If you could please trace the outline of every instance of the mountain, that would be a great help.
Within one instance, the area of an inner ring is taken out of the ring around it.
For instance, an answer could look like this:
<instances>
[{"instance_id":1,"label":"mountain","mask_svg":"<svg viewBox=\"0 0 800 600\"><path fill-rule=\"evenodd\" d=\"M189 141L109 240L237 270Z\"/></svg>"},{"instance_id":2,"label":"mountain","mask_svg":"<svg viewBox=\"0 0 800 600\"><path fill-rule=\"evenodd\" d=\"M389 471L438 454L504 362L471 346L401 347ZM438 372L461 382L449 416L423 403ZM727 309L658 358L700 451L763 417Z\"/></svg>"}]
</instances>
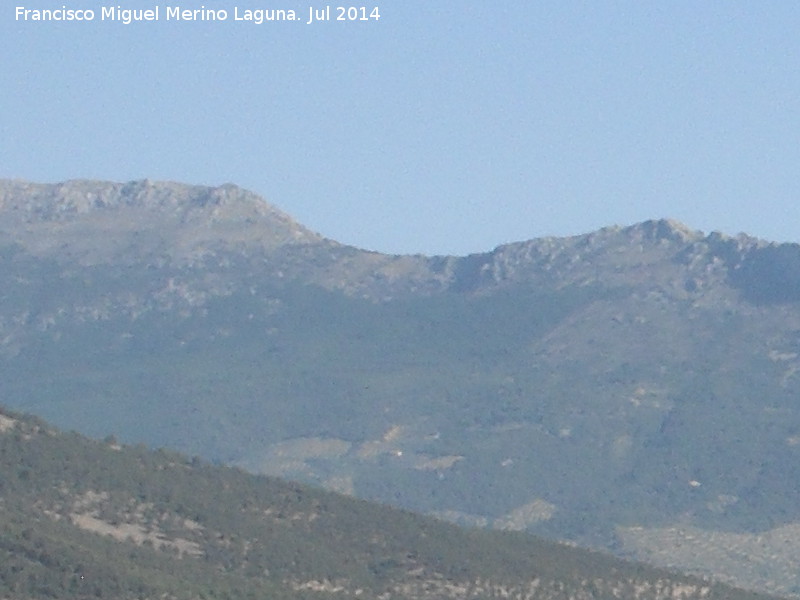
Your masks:
<instances>
[{"instance_id":1,"label":"mountain","mask_svg":"<svg viewBox=\"0 0 800 600\"><path fill-rule=\"evenodd\" d=\"M444 599L496 598L668 600L681 599L767 600L762 596L518 534L462 529L436 520L299 485L251 475L230 468L214 467L169 451L120 446L114 439L92 442L76 434L62 434L38 419L1 411L0 416L0 478L3 494L0 506L0 594L10 600L33 598L175 598L277 598L293 600L329 598Z\"/></svg>"},{"instance_id":2,"label":"mountain","mask_svg":"<svg viewBox=\"0 0 800 600\"><path fill-rule=\"evenodd\" d=\"M258 473L277 475L468 524L529 531L661 565L684 568L753 589L800 595L797 492L800 487L800 414L797 406L800 358L800 246L696 231L668 219L606 229L580 236L531 240L464 257L390 256L349 247L315 234L256 196L231 185L213 188L144 181L125 184L79 181L53 185L0 182L0 392L6 404L99 439L113 432L122 442L167 447Z\"/></svg>"}]
</instances>

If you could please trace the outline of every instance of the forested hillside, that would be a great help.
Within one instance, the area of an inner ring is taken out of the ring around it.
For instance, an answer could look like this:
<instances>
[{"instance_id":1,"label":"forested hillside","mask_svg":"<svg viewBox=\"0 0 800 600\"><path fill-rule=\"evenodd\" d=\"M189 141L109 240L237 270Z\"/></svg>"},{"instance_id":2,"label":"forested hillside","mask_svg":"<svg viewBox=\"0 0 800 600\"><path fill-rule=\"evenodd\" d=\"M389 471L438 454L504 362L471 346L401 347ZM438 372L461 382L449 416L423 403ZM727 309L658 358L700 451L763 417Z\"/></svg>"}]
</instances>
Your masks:
<instances>
[{"instance_id":1,"label":"forested hillside","mask_svg":"<svg viewBox=\"0 0 800 600\"><path fill-rule=\"evenodd\" d=\"M468 530L402 511L224 467L216 467L172 452L120 446L112 437L100 442L56 431L38 419L2 412L0 416L0 595L11 600L34 598L345 598L352 597L398 599L449 598L699 599L756 600L762 596L738 591L519 534Z\"/></svg>"}]
</instances>

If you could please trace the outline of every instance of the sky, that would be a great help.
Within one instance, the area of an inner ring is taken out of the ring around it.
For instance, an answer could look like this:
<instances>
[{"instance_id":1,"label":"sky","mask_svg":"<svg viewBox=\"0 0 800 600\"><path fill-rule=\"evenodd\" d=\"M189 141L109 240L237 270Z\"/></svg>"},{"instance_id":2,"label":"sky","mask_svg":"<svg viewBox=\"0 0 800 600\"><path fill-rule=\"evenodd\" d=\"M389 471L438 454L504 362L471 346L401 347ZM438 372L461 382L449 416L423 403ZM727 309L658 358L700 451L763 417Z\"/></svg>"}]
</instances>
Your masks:
<instances>
[{"instance_id":1,"label":"sky","mask_svg":"<svg viewBox=\"0 0 800 600\"><path fill-rule=\"evenodd\" d=\"M379 20L308 22L309 9L338 6L287 0L124 1L80 0L8 0L0 10L0 177L46 182L83 178L122 181L145 178L208 185L233 183L252 190L311 229L340 242L389 253L468 254L535 237L573 235L668 216L702 231L743 232L773 241L800 242L800 3L784 1L552 1L390 0L365 6L378 9ZM16 19L17 6L29 9L94 9L94 21L47 22ZM299 20L261 23L233 20L235 9L294 9ZM127 24L99 19L103 7L159 10L159 20ZM228 11L226 21L167 21L165 12L172 7Z\"/></svg>"}]
</instances>

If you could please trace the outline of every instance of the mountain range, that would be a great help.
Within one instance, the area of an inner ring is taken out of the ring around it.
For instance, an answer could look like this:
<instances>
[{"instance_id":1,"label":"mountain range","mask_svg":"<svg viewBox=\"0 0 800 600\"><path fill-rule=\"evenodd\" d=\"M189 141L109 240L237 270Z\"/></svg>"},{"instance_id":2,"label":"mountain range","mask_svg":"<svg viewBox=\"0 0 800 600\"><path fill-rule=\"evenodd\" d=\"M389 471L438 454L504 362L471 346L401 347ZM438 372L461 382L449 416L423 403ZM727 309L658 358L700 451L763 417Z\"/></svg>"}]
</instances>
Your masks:
<instances>
[{"instance_id":1,"label":"mountain range","mask_svg":"<svg viewBox=\"0 0 800 600\"><path fill-rule=\"evenodd\" d=\"M470 525L531 532L663 566L683 568L744 587L786 595L800 595L799 489L800 417L797 406L800 356L800 246L696 231L671 220L657 220L565 238L539 238L464 257L395 256L360 250L314 234L259 197L230 184L216 188L144 181L125 184L76 180L54 185L0 180L0 366L3 403L99 439L111 433L123 442L170 448L256 473L276 475Z\"/></svg>"}]
</instances>

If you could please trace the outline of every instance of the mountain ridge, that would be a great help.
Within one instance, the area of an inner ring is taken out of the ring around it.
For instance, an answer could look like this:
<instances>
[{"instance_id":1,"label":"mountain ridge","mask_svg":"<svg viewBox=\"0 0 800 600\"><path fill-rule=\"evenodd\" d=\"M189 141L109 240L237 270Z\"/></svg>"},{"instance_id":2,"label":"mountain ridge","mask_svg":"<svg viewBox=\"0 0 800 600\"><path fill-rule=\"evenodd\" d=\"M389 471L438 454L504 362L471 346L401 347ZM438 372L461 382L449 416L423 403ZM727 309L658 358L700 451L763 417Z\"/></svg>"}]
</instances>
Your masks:
<instances>
[{"instance_id":1,"label":"mountain ridge","mask_svg":"<svg viewBox=\"0 0 800 600\"><path fill-rule=\"evenodd\" d=\"M123 183L75 179L57 184L36 184L20 180L0 180L0 218L0 234L6 243L19 244L36 254L61 257L75 245L84 260L109 263L124 258L120 252L93 252L84 246L89 238L95 245L103 227L109 227L109 234L138 238L121 244L127 247L138 242L138 252L147 247L147 230L166 229L166 233L152 243L151 253L160 252L175 259L200 261L222 250L243 254L257 250L279 255L288 248L308 248L309 258L319 262L320 271L339 269L337 277L361 280L355 287L360 292L380 299L380 292L370 291L405 277L413 279L409 292L470 291L478 284L513 280L520 265L546 270L568 269L571 263L594 259L593 250L619 239L624 244L650 245L674 242L685 245L685 260L697 259L703 252L732 261L731 269L739 269L743 256L767 249L775 254L798 252L798 244L768 242L742 234L731 236L715 232L706 235L670 218L653 219L628 226L610 226L588 233L570 236L536 238L503 244L489 250L464 256L429 256L417 253L397 255L365 250L341 244L305 228L285 213L253 193L230 183L215 187L140 180ZM119 226L119 215L113 215L115 222L90 220L108 210L143 209L157 213L160 222L136 222L142 215L129 215L129 228ZM44 232L31 231L30 227L67 225L83 220L84 229L73 232L60 229L58 247L41 242ZM317 275L316 282L333 288L338 284ZM349 285L338 283L340 289L347 290ZM21 207L19 197L29 199Z\"/></svg>"},{"instance_id":2,"label":"mountain ridge","mask_svg":"<svg viewBox=\"0 0 800 600\"><path fill-rule=\"evenodd\" d=\"M333 243L303 227L286 214L250 192L231 184L215 187L191 186L169 182L133 181L125 184L84 180L74 180L58 184L34 184L16 181L0 180L0 210L8 222L4 222L4 234L21 245L32 244L36 226L60 227L62 236L69 233L70 225L76 229L70 242L80 248L81 234L105 227L110 229L109 234L120 236L136 234L147 228L167 228L174 236L171 247L185 258L208 251L206 244L223 242L235 248L251 246L273 251L287 244ZM159 222L147 222L148 213L156 213ZM39 253L54 253L55 248L41 247ZM119 260L112 253L106 260ZM94 261L103 260L103 256L95 256ZM121 217L127 220L122 222L113 222ZM84 230L78 228L83 220ZM24 226L23 232L14 228ZM20 196L28 200L20 203Z\"/></svg>"}]
</instances>

